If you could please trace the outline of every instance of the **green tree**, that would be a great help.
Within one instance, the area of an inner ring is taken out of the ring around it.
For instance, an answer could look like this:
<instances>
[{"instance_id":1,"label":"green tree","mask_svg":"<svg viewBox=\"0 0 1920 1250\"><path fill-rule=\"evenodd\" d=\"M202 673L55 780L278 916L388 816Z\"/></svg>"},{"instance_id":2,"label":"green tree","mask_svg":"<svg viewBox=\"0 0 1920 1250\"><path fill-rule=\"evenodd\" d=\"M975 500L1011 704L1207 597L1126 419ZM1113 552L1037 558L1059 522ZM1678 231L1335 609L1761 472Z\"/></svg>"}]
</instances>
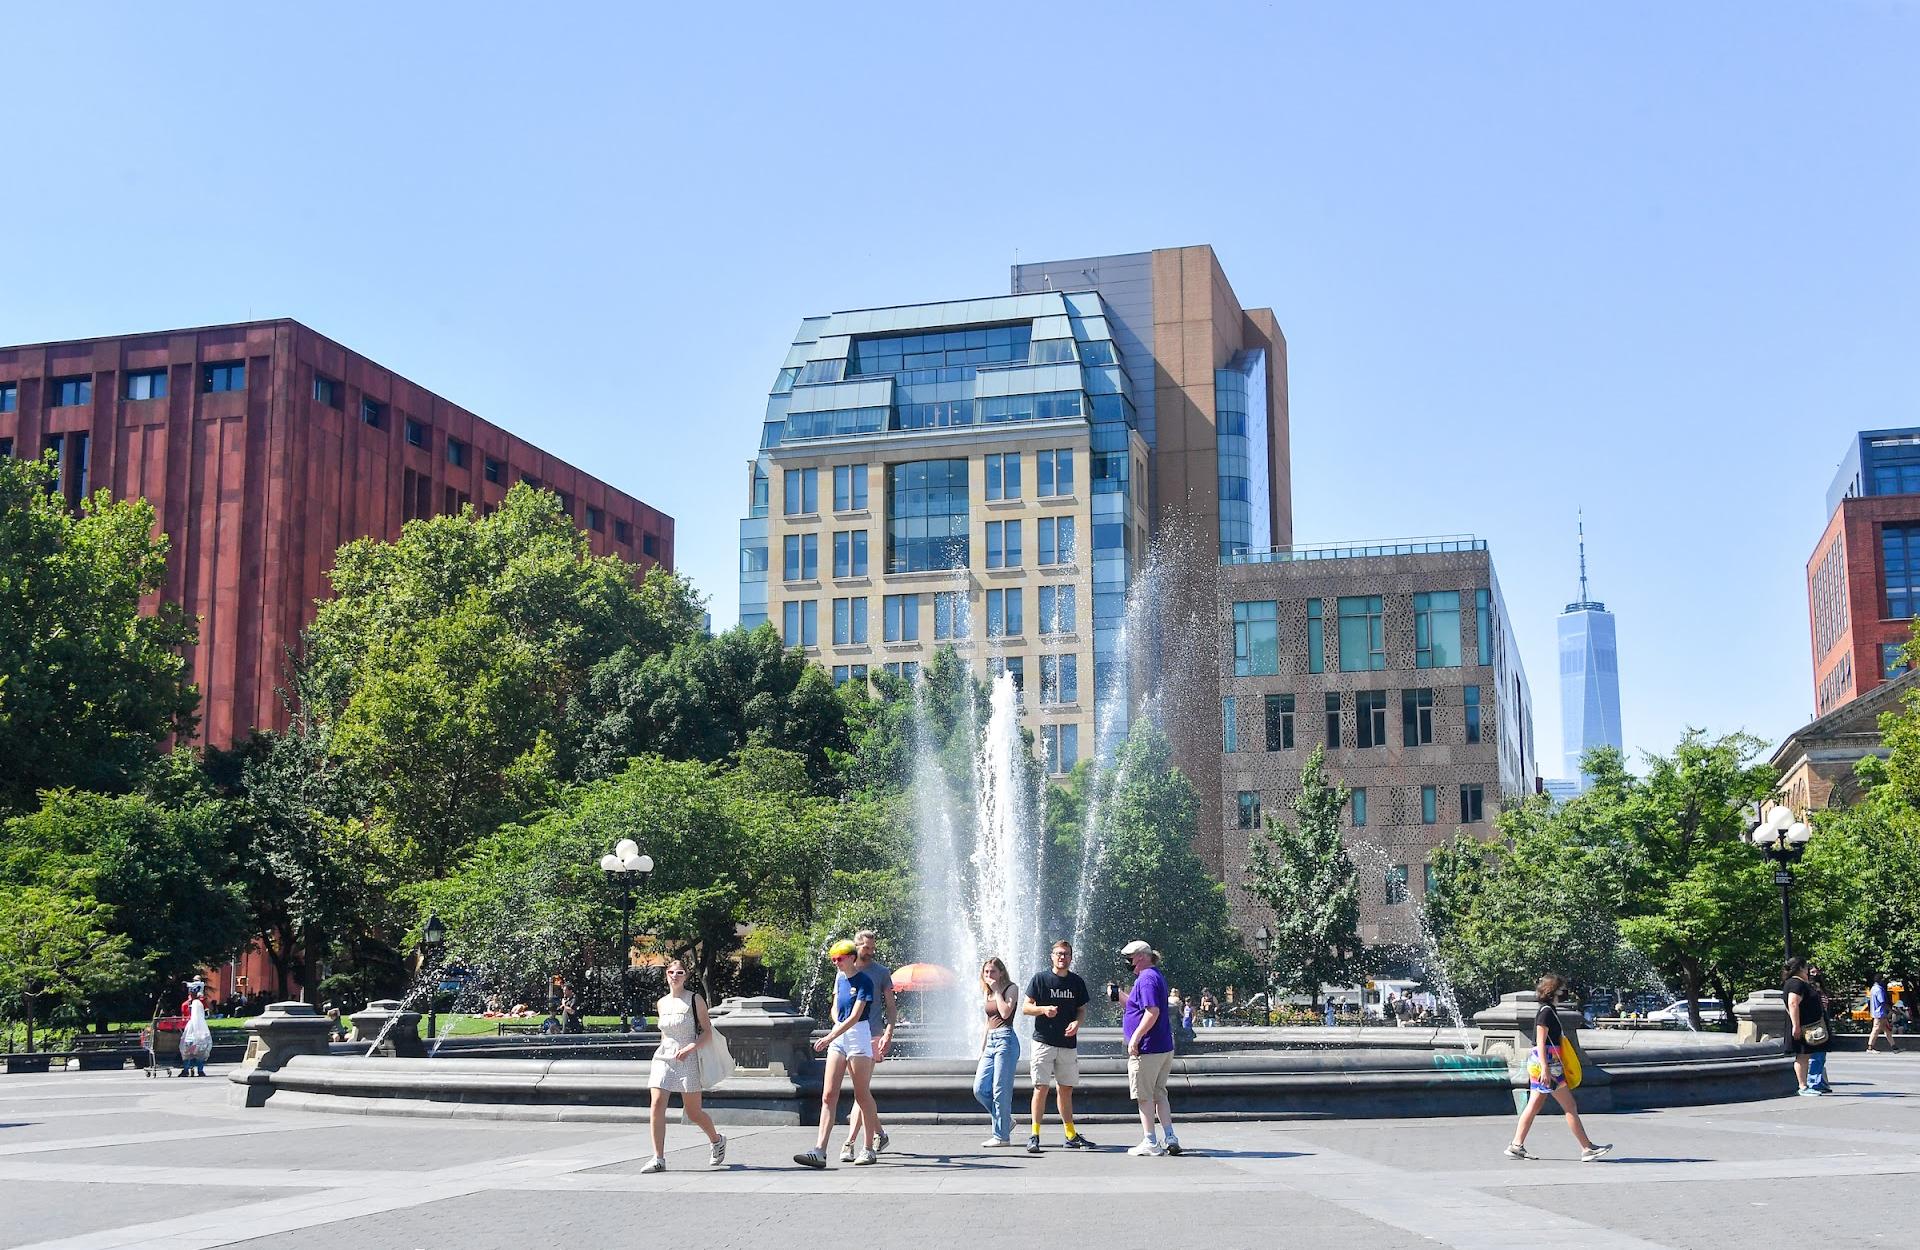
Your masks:
<instances>
[{"instance_id":1,"label":"green tree","mask_svg":"<svg viewBox=\"0 0 1920 1250\"><path fill-rule=\"evenodd\" d=\"M1311 996L1317 1009L1323 985L1346 985L1359 969L1362 946L1358 933L1359 899L1355 870L1344 844L1341 821L1351 790L1326 778L1324 748L1316 746L1301 771L1299 791L1293 803L1297 824L1291 831L1269 816L1265 828L1252 840L1245 891L1271 912L1272 942L1268 972L1276 986Z\"/></svg>"},{"instance_id":2,"label":"green tree","mask_svg":"<svg viewBox=\"0 0 1920 1250\"><path fill-rule=\"evenodd\" d=\"M0 1001L17 1004L26 1024L26 1049L33 1050L35 1024L52 1005L83 1012L95 998L132 987L146 971L130 953L127 935L113 931L111 908L96 899L49 886L25 885L0 890Z\"/></svg>"},{"instance_id":3,"label":"green tree","mask_svg":"<svg viewBox=\"0 0 1920 1250\"><path fill-rule=\"evenodd\" d=\"M685 582L656 568L639 580L634 567L612 557L597 557L552 493L516 485L497 512L482 518L473 511L407 523L397 542L359 541L342 546L330 575L337 595L322 606L308 636L300 687L310 714L327 728L328 749L369 789L375 819L391 828L410 875L439 876L485 832L544 806L577 770L579 747L574 728L598 720L589 709L594 668L622 650L649 656L690 638L699 624L699 601Z\"/></svg>"},{"instance_id":4,"label":"green tree","mask_svg":"<svg viewBox=\"0 0 1920 1250\"><path fill-rule=\"evenodd\" d=\"M594 722L581 730L582 772L589 777L611 775L630 756L648 753L716 763L752 744L800 753L814 781L832 777L836 760L850 748L845 708L824 671L784 645L770 625L753 630L735 628L714 637L694 636L661 655L625 647L594 669L586 707Z\"/></svg>"},{"instance_id":5,"label":"green tree","mask_svg":"<svg viewBox=\"0 0 1920 1250\"><path fill-rule=\"evenodd\" d=\"M0 880L15 886L38 886L100 903L99 916L111 932L125 936L127 954L147 972L144 998L244 948L249 934L244 888L236 881L224 803L206 797L172 808L144 795L108 795L64 790L49 792L39 811L10 819L0 831Z\"/></svg>"},{"instance_id":6,"label":"green tree","mask_svg":"<svg viewBox=\"0 0 1920 1250\"><path fill-rule=\"evenodd\" d=\"M128 790L166 737L192 732L198 700L182 650L197 640L197 626L176 604L164 599L143 613L142 600L163 590L169 542L155 530L154 510L143 500L115 502L102 490L72 512L56 489L55 463L0 457L0 760L0 812L29 810L39 790L67 786L109 791Z\"/></svg>"},{"instance_id":7,"label":"green tree","mask_svg":"<svg viewBox=\"0 0 1920 1250\"><path fill-rule=\"evenodd\" d=\"M1090 889L1094 900L1083 945L1098 959L1136 938L1150 941L1163 955L1163 968L1171 983L1188 986L1232 983L1250 976L1253 965L1229 919L1225 887L1211 876L1192 846L1198 823L1198 802L1191 783L1173 763L1171 745L1164 733L1143 717L1133 725L1101 790L1101 844Z\"/></svg>"}]
</instances>

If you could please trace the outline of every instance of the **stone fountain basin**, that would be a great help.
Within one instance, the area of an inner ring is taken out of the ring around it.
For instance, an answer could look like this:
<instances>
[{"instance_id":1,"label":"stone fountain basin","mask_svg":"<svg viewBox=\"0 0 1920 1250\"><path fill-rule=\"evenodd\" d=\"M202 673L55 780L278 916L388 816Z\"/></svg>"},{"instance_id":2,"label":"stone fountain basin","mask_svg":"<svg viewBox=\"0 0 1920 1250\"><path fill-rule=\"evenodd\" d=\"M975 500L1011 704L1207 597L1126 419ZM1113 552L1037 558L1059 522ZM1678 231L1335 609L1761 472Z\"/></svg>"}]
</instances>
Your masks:
<instances>
[{"instance_id":1,"label":"stone fountain basin","mask_svg":"<svg viewBox=\"0 0 1920 1250\"><path fill-rule=\"evenodd\" d=\"M1478 1115L1509 1115L1526 1096L1526 1078L1501 1056L1475 1053L1483 1040L1478 1030L1308 1029L1205 1029L1193 1050L1175 1059L1171 1089L1177 1116L1203 1119L1279 1119ZM635 1122L645 1118L651 1096L641 1047L624 1048L632 1059L557 1058L532 1052L561 1048L550 1043L519 1058L467 1057L444 1048L438 1058L368 1058L358 1055L295 1055L275 1071L242 1070L233 1075L249 1102L327 1111L456 1118ZM1584 1110L1600 1111L1738 1101L1789 1095L1794 1087L1790 1055L1778 1041L1744 1045L1725 1035L1651 1035L1583 1033L1579 1038L1588 1076L1578 1096ZM889 1123L980 1122L984 1114L972 1097L973 1061L965 1058L899 1058L880 1064L873 1085ZM822 1066L815 1060L791 1077L778 1070L744 1070L706 1096L706 1106L721 1123L812 1124L816 1117ZM1090 1030L1084 1041L1075 1117L1093 1123L1133 1119L1117 1030ZM1014 1099L1022 1109L1030 1090L1023 1056Z\"/></svg>"}]
</instances>

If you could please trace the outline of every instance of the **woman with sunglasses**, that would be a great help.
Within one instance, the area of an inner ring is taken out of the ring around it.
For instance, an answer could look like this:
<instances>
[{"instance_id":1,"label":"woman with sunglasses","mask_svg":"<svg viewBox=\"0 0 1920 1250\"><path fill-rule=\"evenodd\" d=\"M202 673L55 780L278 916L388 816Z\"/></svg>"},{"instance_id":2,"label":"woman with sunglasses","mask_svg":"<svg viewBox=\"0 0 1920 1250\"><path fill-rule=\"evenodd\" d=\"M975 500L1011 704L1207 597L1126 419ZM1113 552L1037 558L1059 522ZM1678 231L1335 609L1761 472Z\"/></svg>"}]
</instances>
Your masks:
<instances>
[{"instance_id":1,"label":"woman with sunglasses","mask_svg":"<svg viewBox=\"0 0 1920 1250\"><path fill-rule=\"evenodd\" d=\"M643 1174L665 1171L664 1153L667 1109L670 1095L680 1093L684 1118L703 1130L710 1142L709 1167L723 1167L727 1143L701 1105L700 1049L710 1043L711 1025L703 997L688 987L687 968L678 958L666 966L669 992L658 1000L656 1007L662 1039L652 1061L649 1078L651 1093L650 1122L653 1156L641 1170Z\"/></svg>"},{"instance_id":2,"label":"woman with sunglasses","mask_svg":"<svg viewBox=\"0 0 1920 1250\"><path fill-rule=\"evenodd\" d=\"M854 1166L870 1166L877 1162L873 1126L880 1122L869 1087L873 1065L873 1039L870 1024L876 1001L871 977L858 969L858 951L853 941L839 940L830 948L829 957L841 977L836 981L832 1029L814 1042L814 1050L826 1053L821 1107L815 1148L792 1156L797 1165L820 1170L827 1166L826 1147L838 1114L838 1103L844 1078L851 1075L862 1135L861 1146L854 1159Z\"/></svg>"}]
</instances>

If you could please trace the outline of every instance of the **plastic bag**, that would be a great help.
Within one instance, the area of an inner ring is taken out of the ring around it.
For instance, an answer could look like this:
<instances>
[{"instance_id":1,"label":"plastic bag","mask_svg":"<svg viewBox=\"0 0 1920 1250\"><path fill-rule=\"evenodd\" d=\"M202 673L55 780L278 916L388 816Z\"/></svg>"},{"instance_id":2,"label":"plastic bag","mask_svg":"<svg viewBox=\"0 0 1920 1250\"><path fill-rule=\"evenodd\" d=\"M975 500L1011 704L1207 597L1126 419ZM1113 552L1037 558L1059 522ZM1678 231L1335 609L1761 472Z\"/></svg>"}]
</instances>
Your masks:
<instances>
[{"instance_id":1,"label":"plastic bag","mask_svg":"<svg viewBox=\"0 0 1920 1250\"><path fill-rule=\"evenodd\" d=\"M213 1038L205 1017L204 1006L197 1000L192 1004L190 1017L181 1035L180 1054L184 1061L205 1062L210 1055L213 1045Z\"/></svg>"}]
</instances>

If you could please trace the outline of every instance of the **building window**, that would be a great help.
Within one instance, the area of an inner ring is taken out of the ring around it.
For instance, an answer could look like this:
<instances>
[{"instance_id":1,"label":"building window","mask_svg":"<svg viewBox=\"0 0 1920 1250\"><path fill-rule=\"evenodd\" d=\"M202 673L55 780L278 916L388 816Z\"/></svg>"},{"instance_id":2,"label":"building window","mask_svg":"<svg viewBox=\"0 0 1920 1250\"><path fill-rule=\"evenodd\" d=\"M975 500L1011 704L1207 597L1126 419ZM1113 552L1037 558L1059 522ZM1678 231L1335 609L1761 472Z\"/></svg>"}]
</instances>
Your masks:
<instances>
[{"instance_id":1,"label":"building window","mask_svg":"<svg viewBox=\"0 0 1920 1250\"><path fill-rule=\"evenodd\" d=\"M595 532L605 532L605 520L603 511L599 507L588 506L586 510L586 522L589 529Z\"/></svg>"},{"instance_id":2,"label":"building window","mask_svg":"<svg viewBox=\"0 0 1920 1250\"><path fill-rule=\"evenodd\" d=\"M1464 824L1478 823L1484 819L1484 801L1483 786L1476 784L1461 785L1459 789L1460 821Z\"/></svg>"},{"instance_id":3,"label":"building window","mask_svg":"<svg viewBox=\"0 0 1920 1250\"><path fill-rule=\"evenodd\" d=\"M741 579L744 581L765 583L768 566L768 550L764 545L749 545L740 547L740 562ZM626 522L616 522L616 540L630 544L631 530L627 529L625 538L620 537L620 527L625 526Z\"/></svg>"},{"instance_id":4,"label":"building window","mask_svg":"<svg viewBox=\"0 0 1920 1250\"><path fill-rule=\"evenodd\" d=\"M0 457L9 458L13 457L14 447L14 439L11 437L0 437Z\"/></svg>"},{"instance_id":5,"label":"building window","mask_svg":"<svg viewBox=\"0 0 1920 1250\"><path fill-rule=\"evenodd\" d=\"M884 671L889 675L905 682L910 686L916 681L919 674L920 666L918 662L912 661L904 662L888 662L883 665Z\"/></svg>"},{"instance_id":6,"label":"building window","mask_svg":"<svg viewBox=\"0 0 1920 1250\"><path fill-rule=\"evenodd\" d=\"M1882 539L1885 617L1891 619L1912 618L1920 606L1920 525L1884 525L1882 529Z\"/></svg>"},{"instance_id":7,"label":"building window","mask_svg":"<svg viewBox=\"0 0 1920 1250\"><path fill-rule=\"evenodd\" d=\"M1058 776L1070 773L1078 762L1078 725L1072 724L1053 725L1049 724L1041 726L1041 739L1049 774Z\"/></svg>"},{"instance_id":8,"label":"building window","mask_svg":"<svg viewBox=\"0 0 1920 1250\"><path fill-rule=\"evenodd\" d=\"M1039 632L1043 636L1073 633L1076 629L1077 613L1077 587L1070 585L1045 585L1039 588Z\"/></svg>"},{"instance_id":9,"label":"building window","mask_svg":"<svg viewBox=\"0 0 1920 1250\"><path fill-rule=\"evenodd\" d=\"M1235 602L1233 612L1235 676L1276 675L1278 671L1278 644L1277 603L1270 601Z\"/></svg>"},{"instance_id":10,"label":"building window","mask_svg":"<svg viewBox=\"0 0 1920 1250\"><path fill-rule=\"evenodd\" d=\"M1465 728L1465 741L1470 744L1478 744L1482 739L1481 722L1480 688L1477 684L1463 687L1463 697Z\"/></svg>"},{"instance_id":11,"label":"building window","mask_svg":"<svg viewBox=\"0 0 1920 1250\"><path fill-rule=\"evenodd\" d=\"M363 396L360 407L360 418L365 425L377 429L386 429L388 421L386 406L372 399ZM488 480L497 482L500 478L491 475ZM498 464L489 460L490 464Z\"/></svg>"},{"instance_id":12,"label":"building window","mask_svg":"<svg viewBox=\"0 0 1920 1250\"><path fill-rule=\"evenodd\" d=\"M52 385L53 397L53 406L60 407L85 405L91 402L91 377L70 377L55 379Z\"/></svg>"},{"instance_id":13,"label":"building window","mask_svg":"<svg viewBox=\"0 0 1920 1250\"><path fill-rule=\"evenodd\" d=\"M1386 691L1375 691L1356 692L1357 747L1370 748L1384 746L1386 742Z\"/></svg>"},{"instance_id":14,"label":"building window","mask_svg":"<svg viewBox=\"0 0 1920 1250\"><path fill-rule=\"evenodd\" d=\"M1491 665L1493 661L1491 608L1490 603L1490 589L1482 588L1475 591L1477 647L1477 661L1481 666Z\"/></svg>"},{"instance_id":15,"label":"building window","mask_svg":"<svg viewBox=\"0 0 1920 1250\"><path fill-rule=\"evenodd\" d=\"M424 449L428 447L428 428L420 422L410 418L405 421L404 430L405 440L408 445Z\"/></svg>"},{"instance_id":16,"label":"building window","mask_svg":"<svg viewBox=\"0 0 1920 1250\"><path fill-rule=\"evenodd\" d=\"M934 636L936 640L963 640L971 637L970 606L970 595L967 591L934 592Z\"/></svg>"},{"instance_id":17,"label":"building window","mask_svg":"<svg viewBox=\"0 0 1920 1250\"><path fill-rule=\"evenodd\" d=\"M1260 799L1257 792L1242 791L1237 794L1238 815L1237 827L1241 829L1255 829L1260 827L1261 821Z\"/></svg>"},{"instance_id":18,"label":"building window","mask_svg":"<svg viewBox=\"0 0 1920 1250\"><path fill-rule=\"evenodd\" d=\"M313 385L313 397L315 401L337 410L343 408L343 387L339 381L316 374Z\"/></svg>"},{"instance_id":19,"label":"building window","mask_svg":"<svg viewBox=\"0 0 1920 1250\"><path fill-rule=\"evenodd\" d=\"M867 600L865 596L833 599L834 627L834 643L841 646L863 644L868 641L868 621Z\"/></svg>"},{"instance_id":20,"label":"building window","mask_svg":"<svg viewBox=\"0 0 1920 1250\"><path fill-rule=\"evenodd\" d=\"M1073 563L1076 537L1075 530L1075 518L1067 516L1042 518L1037 521L1038 539L1038 565L1049 566Z\"/></svg>"},{"instance_id":21,"label":"building window","mask_svg":"<svg viewBox=\"0 0 1920 1250\"><path fill-rule=\"evenodd\" d=\"M1415 664L1417 668L1440 668L1457 667L1461 664L1459 592L1455 591L1419 593L1413 596L1415 639Z\"/></svg>"},{"instance_id":22,"label":"building window","mask_svg":"<svg viewBox=\"0 0 1920 1250\"><path fill-rule=\"evenodd\" d=\"M1437 786L1428 785L1421 787L1421 823L1428 825L1437 824Z\"/></svg>"},{"instance_id":23,"label":"building window","mask_svg":"<svg viewBox=\"0 0 1920 1250\"><path fill-rule=\"evenodd\" d=\"M1073 453L1070 448L1035 452L1036 497L1067 496L1073 494L1074 486Z\"/></svg>"},{"instance_id":24,"label":"building window","mask_svg":"<svg viewBox=\"0 0 1920 1250\"><path fill-rule=\"evenodd\" d=\"M994 656L990 663L990 672L996 680L1003 673L1011 676L1017 696L1024 692L1024 658L1017 656Z\"/></svg>"},{"instance_id":25,"label":"building window","mask_svg":"<svg viewBox=\"0 0 1920 1250\"><path fill-rule=\"evenodd\" d=\"M202 391L208 393L217 393L244 390L246 369L243 362L204 365L202 373Z\"/></svg>"},{"instance_id":26,"label":"building window","mask_svg":"<svg viewBox=\"0 0 1920 1250\"><path fill-rule=\"evenodd\" d=\"M503 462L492 457L483 457L483 476L486 481L495 484L501 484L506 475L506 468Z\"/></svg>"},{"instance_id":27,"label":"building window","mask_svg":"<svg viewBox=\"0 0 1920 1250\"><path fill-rule=\"evenodd\" d=\"M649 532L643 535L642 542L642 551L645 556L658 558L660 549L660 540L657 534Z\"/></svg>"},{"instance_id":28,"label":"building window","mask_svg":"<svg viewBox=\"0 0 1920 1250\"><path fill-rule=\"evenodd\" d=\"M1269 694L1264 697L1265 743L1267 751L1285 750L1294 748L1294 696L1290 694Z\"/></svg>"},{"instance_id":29,"label":"building window","mask_svg":"<svg viewBox=\"0 0 1920 1250\"><path fill-rule=\"evenodd\" d=\"M457 439L450 437L446 441L446 457L449 464L458 467L465 467L468 462L468 445Z\"/></svg>"},{"instance_id":30,"label":"building window","mask_svg":"<svg viewBox=\"0 0 1920 1250\"><path fill-rule=\"evenodd\" d=\"M985 455L985 499L990 500L1018 500L1021 496L1021 457L1019 453L997 453Z\"/></svg>"},{"instance_id":31,"label":"building window","mask_svg":"<svg viewBox=\"0 0 1920 1250\"><path fill-rule=\"evenodd\" d=\"M834 469L834 508L838 511L864 510L868 505L867 465L838 465Z\"/></svg>"},{"instance_id":32,"label":"building window","mask_svg":"<svg viewBox=\"0 0 1920 1250\"><path fill-rule=\"evenodd\" d=\"M1409 866L1404 864L1389 866L1385 879L1385 903L1390 905L1405 903L1408 897Z\"/></svg>"},{"instance_id":33,"label":"building window","mask_svg":"<svg viewBox=\"0 0 1920 1250\"><path fill-rule=\"evenodd\" d=\"M1337 749L1341 747L1341 697L1337 692L1325 694L1325 741L1328 749Z\"/></svg>"},{"instance_id":34,"label":"building window","mask_svg":"<svg viewBox=\"0 0 1920 1250\"><path fill-rule=\"evenodd\" d=\"M900 463L889 466L888 515L888 572L897 573L963 568L970 562L968 480L968 462L964 458Z\"/></svg>"},{"instance_id":35,"label":"building window","mask_svg":"<svg viewBox=\"0 0 1920 1250\"><path fill-rule=\"evenodd\" d=\"M1044 655L1040 656L1041 690L1040 700L1043 705L1071 704L1078 702L1077 679L1077 656L1071 653L1060 655Z\"/></svg>"},{"instance_id":36,"label":"building window","mask_svg":"<svg viewBox=\"0 0 1920 1250\"><path fill-rule=\"evenodd\" d=\"M765 467L759 463L755 463L753 472L751 492L750 517L761 518L768 516L769 500L769 479Z\"/></svg>"},{"instance_id":37,"label":"building window","mask_svg":"<svg viewBox=\"0 0 1920 1250\"><path fill-rule=\"evenodd\" d=\"M555 491L556 496L559 502L561 511L571 520L576 514L575 509L575 499L572 493L564 491ZM816 538L816 557L817 555L817 536Z\"/></svg>"},{"instance_id":38,"label":"building window","mask_svg":"<svg viewBox=\"0 0 1920 1250\"><path fill-rule=\"evenodd\" d=\"M56 489L70 505L77 508L90 489L90 435L84 431L74 433L48 435L45 448L52 453L56 463Z\"/></svg>"},{"instance_id":39,"label":"building window","mask_svg":"<svg viewBox=\"0 0 1920 1250\"><path fill-rule=\"evenodd\" d=\"M868 535L866 530L838 531L833 534L834 556L834 577L841 578L866 576L868 572Z\"/></svg>"},{"instance_id":40,"label":"building window","mask_svg":"<svg viewBox=\"0 0 1920 1250\"><path fill-rule=\"evenodd\" d=\"M1222 702L1223 752L1230 754L1237 751L1236 701L1234 696L1224 696Z\"/></svg>"},{"instance_id":41,"label":"building window","mask_svg":"<svg viewBox=\"0 0 1920 1250\"><path fill-rule=\"evenodd\" d=\"M789 581L810 581L818 578L818 534L794 535L790 534L783 537L783 577Z\"/></svg>"},{"instance_id":42,"label":"building window","mask_svg":"<svg viewBox=\"0 0 1920 1250\"><path fill-rule=\"evenodd\" d=\"M1909 666L1905 658L1905 643L1882 643L1881 648L1881 664L1883 678L1890 679L1907 671Z\"/></svg>"},{"instance_id":43,"label":"building window","mask_svg":"<svg viewBox=\"0 0 1920 1250\"><path fill-rule=\"evenodd\" d=\"M12 412L17 410L18 402L18 384L14 382L0 382L0 412Z\"/></svg>"},{"instance_id":44,"label":"building window","mask_svg":"<svg viewBox=\"0 0 1920 1250\"><path fill-rule=\"evenodd\" d=\"M126 399L135 401L165 398L167 394L168 375L165 369L130 372L126 377Z\"/></svg>"},{"instance_id":45,"label":"building window","mask_svg":"<svg viewBox=\"0 0 1920 1250\"><path fill-rule=\"evenodd\" d=\"M1324 672L1323 600L1313 599L1307 603L1308 625L1308 652L1309 672L1317 674Z\"/></svg>"},{"instance_id":46,"label":"building window","mask_svg":"<svg viewBox=\"0 0 1920 1250\"><path fill-rule=\"evenodd\" d=\"M986 567L990 569L1001 568L1018 568L1021 563L1021 521L987 522L986 527Z\"/></svg>"},{"instance_id":47,"label":"building window","mask_svg":"<svg viewBox=\"0 0 1920 1250\"><path fill-rule=\"evenodd\" d=\"M1364 787L1351 789L1352 819L1353 827L1358 828L1366 827L1367 821L1367 806L1366 791Z\"/></svg>"},{"instance_id":48,"label":"building window","mask_svg":"<svg viewBox=\"0 0 1920 1250\"><path fill-rule=\"evenodd\" d=\"M883 640L887 642L910 642L919 640L919 595L915 594L887 595L883 600Z\"/></svg>"},{"instance_id":49,"label":"building window","mask_svg":"<svg viewBox=\"0 0 1920 1250\"><path fill-rule=\"evenodd\" d=\"M987 633L988 638L1018 637L1023 633L1023 591L1018 588L1004 589L994 589L986 592Z\"/></svg>"},{"instance_id":50,"label":"building window","mask_svg":"<svg viewBox=\"0 0 1920 1250\"><path fill-rule=\"evenodd\" d=\"M1434 692L1429 688L1402 690L1403 729L1403 745L1409 747L1432 744L1433 740L1433 718Z\"/></svg>"},{"instance_id":51,"label":"building window","mask_svg":"<svg viewBox=\"0 0 1920 1250\"><path fill-rule=\"evenodd\" d=\"M1379 595L1338 598L1340 671L1357 671L1380 670L1385 668L1383 599Z\"/></svg>"},{"instance_id":52,"label":"building window","mask_svg":"<svg viewBox=\"0 0 1920 1250\"><path fill-rule=\"evenodd\" d=\"M818 645L817 626L817 600L788 601L783 605L784 615L784 634L785 644L790 647L814 647Z\"/></svg>"},{"instance_id":53,"label":"building window","mask_svg":"<svg viewBox=\"0 0 1920 1250\"><path fill-rule=\"evenodd\" d=\"M614 527L615 542L628 546L632 546L632 528L631 523L625 520L616 519ZM766 567L766 551L764 547L759 547L759 571L764 574Z\"/></svg>"},{"instance_id":54,"label":"building window","mask_svg":"<svg viewBox=\"0 0 1920 1250\"><path fill-rule=\"evenodd\" d=\"M814 515L818 510L818 470L814 468L786 469L784 476L783 503L785 516Z\"/></svg>"}]
</instances>

